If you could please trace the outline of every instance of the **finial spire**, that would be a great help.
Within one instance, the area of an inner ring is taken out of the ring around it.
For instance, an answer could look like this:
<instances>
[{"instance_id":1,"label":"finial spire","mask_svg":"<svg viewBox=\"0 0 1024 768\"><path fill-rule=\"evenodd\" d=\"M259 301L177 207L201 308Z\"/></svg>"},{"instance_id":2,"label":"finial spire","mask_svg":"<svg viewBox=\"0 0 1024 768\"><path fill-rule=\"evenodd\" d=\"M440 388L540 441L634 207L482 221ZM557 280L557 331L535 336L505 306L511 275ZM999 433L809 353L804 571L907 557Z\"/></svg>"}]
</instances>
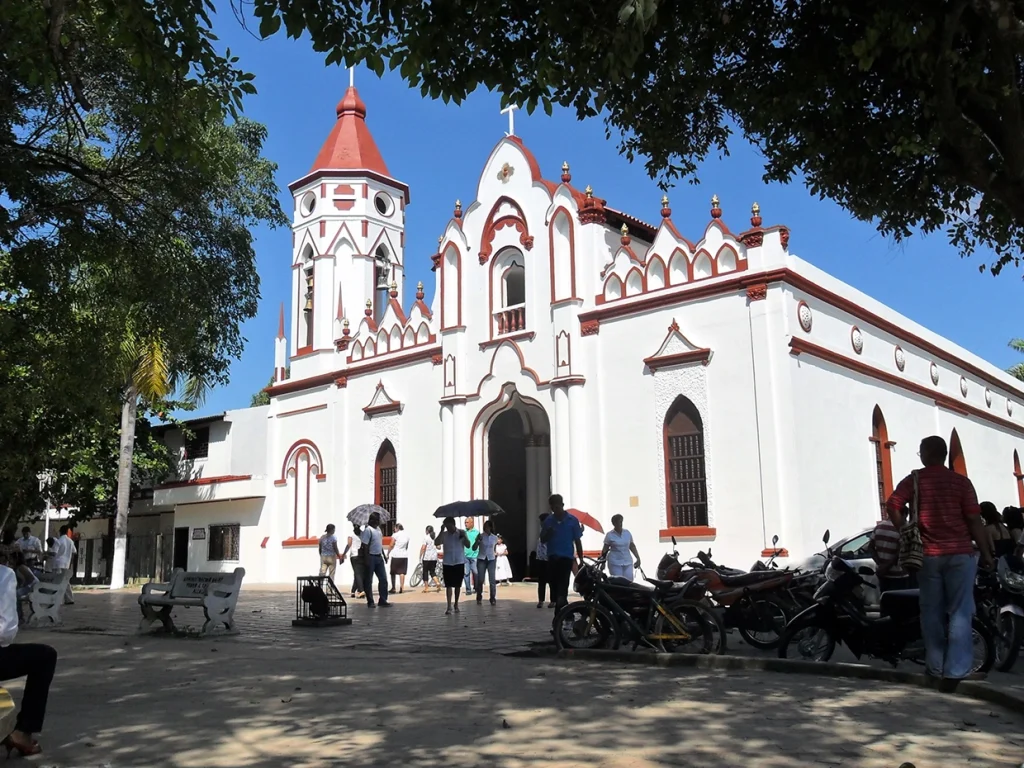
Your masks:
<instances>
[{"instance_id":1,"label":"finial spire","mask_svg":"<svg viewBox=\"0 0 1024 768\"><path fill-rule=\"evenodd\" d=\"M564 161L561 167L562 174L561 175L561 179L563 183L567 184L571 182L571 178L570 167L567 161Z\"/></svg>"},{"instance_id":2,"label":"finial spire","mask_svg":"<svg viewBox=\"0 0 1024 768\"><path fill-rule=\"evenodd\" d=\"M621 236L620 241L623 246L628 246L631 242L628 225L624 222L620 229Z\"/></svg>"},{"instance_id":3,"label":"finial spire","mask_svg":"<svg viewBox=\"0 0 1024 768\"><path fill-rule=\"evenodd\" d=\"M762 218L760 214L760 208L759 204L755 201L751 208L752 217L751 215L751 225L754 227L760 227L762 223Z\"/></svg>"},{"instance_id":4,"label":"finial spire","mask_svg":"<svg viewBox=\"0 0 1024 768\"><path fill-rule=\"evenodd\" d=\"M713 194L711 201L711 214L712 218L717 219L721 218L722 212L720 206L720 201L717 194Z\"/></svg>"},{"instance_id":5,"label":"finial spire","mask_svg":"<svg viewBox=\"0 0 1024 768\"><path fill-rule=\"evenodd\" d=\"M663 218L668 219L671 215L672 212L669 206L669 199L666 193L662 195L661 202L661 214Z\"/></svg>"},{"instance_id":6,"label":"finial spire","mask_svg":"<svg viewBox=\"0 0 1024 768\"><path fill-rule=\"evenodd\" d=\"M349 87L352 88L354 87L354 67L349 67Z\"/></svg>"},{"instance_id":7,"label":"finial spire","mask_svg":"<svg viewBox=\"0 0 1024 768\"><path fill-rule=\"evenodd\" d=\"M280 306L279 325L278 331L277 338L281 339L285 338L285 309L283 301Z\"/></svg>"}]
</instances>

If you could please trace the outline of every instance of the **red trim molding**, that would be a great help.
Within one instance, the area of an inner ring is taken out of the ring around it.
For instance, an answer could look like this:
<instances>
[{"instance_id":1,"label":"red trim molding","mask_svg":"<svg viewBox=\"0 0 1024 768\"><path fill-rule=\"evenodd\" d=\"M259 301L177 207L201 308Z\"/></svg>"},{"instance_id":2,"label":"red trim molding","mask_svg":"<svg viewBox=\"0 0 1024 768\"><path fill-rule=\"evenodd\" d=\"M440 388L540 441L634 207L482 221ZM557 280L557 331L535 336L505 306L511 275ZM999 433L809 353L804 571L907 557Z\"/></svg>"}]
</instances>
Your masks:
<instances>
[{"instance_id":1,"label":"red trim molding","mask_svg":"<svg viewBox=\"0 0 1024 768\"><path fill-rule=\"evenodd\" d=\"M306 413L323 410L327 408L327 404L319 404L321 405L312 406L305 408L282 412L276 415L276 418L281 418Z\"/></svg>"},{"instance_id":2,"label":"red trim molding","mask_svg":"<svg viewBox=\"0 0 1024 768\"><path fill-rule=\"evenodd\" d=\"M299 547L309 547L318 546L319 542L319 537L310 537L308 538L290 538L282 541L282 547L288 548Z\"/></svg>"},{"instance_id":3,"label":"red trim molding","mask_svg":"<svg viewBox=\"0 0 1024 768\"><path fill-rule=\"evenodd\" d=\"M536 335L536 331L521 331L519 332L503 335L490 340L479 343L479 349L484 350L488 348L497 346L506 341L532 341Z\"/></svg>"},{"instance_id":4,"label":"red trim molding","mask_svg":"<svg viewBox=\"0 0 1024 768\"><path fill-rule=\"evenodd\" d=\"M787 549L783 548L776 549L766 548L761 551L761 557L769 558L774 556L788 558L789 554Z\"/></svg>"},{"instance_id":5,"label":"red trim molding","mask_svg":"<svg viewBox=\"0 0 1024 768\"><path fill-rule=\"evenodd\" d=\"M659 530L659 538L666 539L672 537L687 539L696 539L715 538L717 534L717 529L713 527L699 526L694 526L690 527L671 527Z\"/></svg>"},{"instance_id":6,"label":"red trim molding","mask_svg":"<svg viewBox=\"0 0 1024 768\"><path fill-rule=\"evenodd\" d=\"M308 184L323 178L354 178L358 179L369 178L400 190L403 194L405 206L409 204L410 200L409 187L405 184L399 181L368 169L318 169L291 183L288 188L293 193L298 189Z\"/></svg>"},{"instance_id":7,"label":"red trim molding","mask_svg":"<svg viewBox=\"0 0 1024 768\"><path fill-rule=\"evenodd\" d=\"M223 476L215 476L183 481L175 481L161 484L155 487L158 490L170 489L182 487L203 486L222 483L251 480L253 475L225 475Z\"/></svg>"},{"instance_id":8,"label":"red trim molding","mask_svg":"<svg viewBox=\"0 0 1024 768\"><path fill-rule=\"evenodd\" d=\"M904 378L876 368L805 340L799 337L792 337L789 344L792 356L805 354L848 369L870 378L878 380L921 396L934 402L938 406L963 415L972 416L1024 435L1024 426L994 415L988 411L964 404L947 395L935 393L932 388L909 381Z\"/></svg>"},{"instance_id":9,"label":"red trim molding","mask_svg":"<svg viewBox=\"0 0 1024 768\"><path fill-rule=\"evenodd\" d=\"M339 380L346 380L352 377L400 367L408 364L432 359L433 355L441 352L441 345L431 345L417 348L415 352L392 357L390 353L378 358L371 358L369 362L359 361L355 364L332 372L296 380L290 379L275 385L268 390L274 396L335 384Z\"/></svg>"},{"instance_id":10,"label":"red trim molding","mask_svg":"<svg viewBox=\"0 0 1024 768\"><path fill-rule=\"evenodd\" d=\"M648 312L652 309L678 305L696 300L734 292L756 286L782 282L808 295L818 299L876 329L915 347L922 352L948 363L1004 392L1008 392L1019 398L1024 398L1024 389L996 378L991 374L945 350L936 344L910 332L877 314L865 309L853 300L839 295L819 285L808 278L788 268L782 268L759 273L742 273L721 280L673 286L634 298L630 297L604 305L578 315L582 335L597 334L597 324L601 321Z\"/></svg>"},{"instance_id":11,"label":"red trim molding","mask_svg":"<svg viewBox=\"0 0 1024 768\"><path fill-rule=\"evenodd\" d=\"M705 366L708 365L713 351L707 348L694 350L670 355L649 357L644 359L645 365L653 372L663 368L673 367L690 364L698 362Z\"/></svg>"},{"instance_id":12,"label":"red trim molding","mask_svg":"<svg viewBox=\"0 0 1024 768\"><path fill-rule=\"evenodd\" d=\"M364 413L369 417L395 412L401 412L402 407L402 403L398 401L391 402L376 406L367 406L362 409Z\"/></svg>"}]
</instances>

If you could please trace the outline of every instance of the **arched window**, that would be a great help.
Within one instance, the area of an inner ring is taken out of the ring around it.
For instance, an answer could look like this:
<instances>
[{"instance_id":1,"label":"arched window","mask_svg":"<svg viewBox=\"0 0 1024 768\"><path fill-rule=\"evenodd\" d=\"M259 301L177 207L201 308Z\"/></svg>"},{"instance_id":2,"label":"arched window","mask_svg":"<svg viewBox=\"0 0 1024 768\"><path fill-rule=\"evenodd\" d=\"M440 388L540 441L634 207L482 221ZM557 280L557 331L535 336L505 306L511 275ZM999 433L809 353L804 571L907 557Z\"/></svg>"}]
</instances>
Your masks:
<instances>
[{"instance_id":1,"label":"arched window","mask_svg":"<svg viewBox=\"0 0 1024 768\"><path fill-rule=\"evenodd\" d=\"M525 270L523 266L514 262L504 274L503 285L503 306L507 308L525 304Z\"/></svg>"},{"instance_id":2,"label":"arched window","mask_svg":"<svg viewBox=\"0 0 1024 768\"><path fill-rule=\"evenodd\" d=\"M891 459L891 446L894 444L889 441L886 424L880 408L876 404L872 416L872 435L870 439L874 446L877 484L879 497L881 519L886 519L886 503L893 490Z\"/></svg>"},{"instance_id":3,"label":"arched window","mask_svg":"<svg viewBox=\"0 0 1024 768\"><path fill-rule=\"evenodd\" d=\"M1018 502L1020 506L1024 507L1024 474L1022 474L1021 464L1017 450L1014 450L1013 456L1014 468L1014 473L1018 495Z\"/></svg>"},{"instance_id":4,"label":"arched window","mask_svg":"<svg viewBox=\"0 0 1024 768\"><path fill-rule=\"evenodd\" d=\"M664 422L664 442L668 524L670 528L681 527L708 526L708 516L704 435L702 420L696 408L689 399L679 395L669 409Z\"/></svg>"},{"instance_id":5,"label":"arched window","mask_svg":"<svg viewBox=\"0 0 1024 768\"><path fill-rule=\"evenodd\" d=\"M948 465L950 469L967 478L968 474L967 469L960 440L955 427L951 434L949 445Z\"/></svg>"},{"instance_id":6,"label":"arched window","mask_svg":"<svg viewBox=\"0 0 1024 768\"><path fill-rule=\"evenodd\" d=\"M385 313L389 303L390 284L393 278L392 268L388 251L384 245L379 245L375 254L373 314L375 322L379 323Z\"/></svg>"},{"instance_id":7,"label":"arched window","mask_svg":"<svg viewBox=\"0 0 1024 768\"><path fill-rule=\"evenodd\" d=\"M307 245L304 250L302 256L303 295L302 336L303 342L301 346L309 348L313 347L314 293L314 270L313 251L311 246Z\"/></svg>"},{"instance_id":8,"label":"arched window","mask_svg":"<svg viewBox=\"0 0 1024 768\"><path fill-rule=\"evenodd\" d=\"M382 443L378 452L375 464L375 503L388 511L391 516L390 521L380 527L384 536L391 536L393 532L393 525L397 518L397 459L393 445L388 439Z\"/></svg>"}]
</instances>

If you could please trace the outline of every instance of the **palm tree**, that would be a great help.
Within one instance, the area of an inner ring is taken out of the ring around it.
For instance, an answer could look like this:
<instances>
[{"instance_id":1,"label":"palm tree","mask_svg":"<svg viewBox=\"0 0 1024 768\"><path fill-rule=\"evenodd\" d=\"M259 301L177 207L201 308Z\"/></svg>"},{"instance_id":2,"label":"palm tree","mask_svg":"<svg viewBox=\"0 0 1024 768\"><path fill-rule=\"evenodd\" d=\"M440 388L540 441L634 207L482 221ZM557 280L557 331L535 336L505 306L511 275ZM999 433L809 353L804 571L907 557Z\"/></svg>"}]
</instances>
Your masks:
<instances>
[{"instance_id":1,"label":"palm tree","mask_svg":"<svg viewBox=\"0 0 1024 768\"><path fill-rule=\"evenodd\" d=\"M1007 372L1019 380L1024 381L1024 362L1015 364L1009 368ZM1024 355L1024 338L1016 338L1009 341L1009 346L1016 351Z\"/></svg>"},{"instance_id":2,"label":"palm tree","mask_svg":"<svg viewBox=\"0 0 1024 768\"><path fill-rule=\"evenodd\" d=\"M197 377L185 376L172 365L168 351L163 341L157 337L140 337L129 326L121 342L118 361L119 374L123 382L121 410L120 443L117 483L114 541L110 589L118 589L124 586L127 526L129 509L134 451L135 425L139 403L143 401L151 403L162 400L175 391L183 382L184 400L195 406L202 402L207 388L205 381Z\"/></svg>"}]
</instances>

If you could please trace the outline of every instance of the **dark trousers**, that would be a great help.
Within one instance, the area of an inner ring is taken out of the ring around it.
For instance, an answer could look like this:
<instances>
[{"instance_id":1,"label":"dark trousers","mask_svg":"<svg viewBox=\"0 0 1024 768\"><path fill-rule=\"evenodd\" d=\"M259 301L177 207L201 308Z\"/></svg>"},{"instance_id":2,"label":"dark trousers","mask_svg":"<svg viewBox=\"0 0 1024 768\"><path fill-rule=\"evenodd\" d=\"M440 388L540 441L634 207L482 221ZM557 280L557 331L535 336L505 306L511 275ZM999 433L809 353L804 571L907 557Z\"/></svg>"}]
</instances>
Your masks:
<instances>
[{"instance_id":1,"label":"dark trousers","mask_svg":"<svg viewBox=\"0 0 1024 768\"><path fill-rule=\"evenodd\" d=\"M538 590L538 603L544 603L548 584L548 567L547 560L534 560L534 576L537 582Z\"/></svg>"},{"instance_id":2,"label":"dark trousers","mask_svg":"<svg viewBox=\"0 0 1024 768\"><path fill-rule=\"evenodd\" d=\"M378 602L381 604L386 603L388 599L388 578L387 569L382 555L369 555L367 559L367 565L365 579L365 592L368 603L373 603L373 578L376 574L378 585Z\"/></svg>"},{"instance_id":3,"label":"dark trousers","mask_svg":"<svg viewBox=\"0 0 1024 768\"><path fill-rule=\"evenodd\" d=\"M353 569L353 582L351 592L354 595L358 593L364 592L364 580L366 565L364 558L357 556L353 556L350 561Z\"/></svg>"},{"instance_id":4,"label":"dark trousers","mask_svg":"<svg viewBox=\"0 0 1024 768\"><path fill-rule=\"evenodd\" d=\"M548 557L548 580L551 599L555 602L556 611L568 602L569 582L572 574L573 558L552 556Z\"/></svg>"},{"instance_id":5,"label":"dark trousers","mask_svg":"<svg viewBox=\"0 0 1024 768\"><path fill-rule=\"evenodd\" d=\"M41 644L13 644L0 649L0 682L26 676L22 705L17 718L16 729L26 733L37 733L42 730L49 690L55 670L58 655L54 648Z\"/></svg>"},{"instance_id":6,"label":"dark trousers","mask_svg":"<svg viewBox=\"0 0 1024 768\"><path fill-rule=\"evenodd\" d=\"M911 589L917 588L916 574L910 573L900 577L880 577L879 582L880 592L885 592L894 590Z\"/></svg>"}]
</instances>

